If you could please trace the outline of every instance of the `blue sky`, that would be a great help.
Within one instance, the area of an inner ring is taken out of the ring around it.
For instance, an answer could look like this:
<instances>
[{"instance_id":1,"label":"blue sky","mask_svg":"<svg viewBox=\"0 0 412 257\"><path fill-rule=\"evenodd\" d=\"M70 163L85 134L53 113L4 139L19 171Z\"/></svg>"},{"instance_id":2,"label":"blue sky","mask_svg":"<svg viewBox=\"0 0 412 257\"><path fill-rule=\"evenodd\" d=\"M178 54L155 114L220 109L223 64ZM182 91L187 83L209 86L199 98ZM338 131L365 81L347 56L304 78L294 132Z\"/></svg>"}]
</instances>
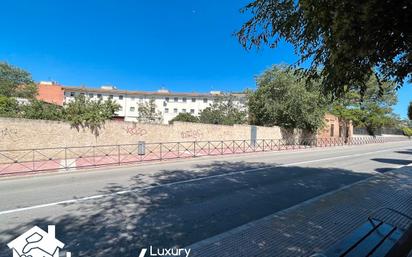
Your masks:
<instances>
[{"instance_id":1,"label":"blue sky","mask_svg":"<svg viewBox=\"0 0 412 257\"><path fill-rule=\"evenodd\" d=\"M292 47L283 43L276 49L269 49L246 51L240 46L233 34L240 27L247 17L238 12L249 0L230 0L226 1L210 0L152 0L148 1L130 0L117 1L113 0L47 0L2 0L0 44L0 61L5 61L23 68L31 72L35 80L54 80L66 85L83 85L98 87L103 84L113 84L122 89L137 90L156 90L163 87L173 91L190 91L206 92L212 90L238 91L255 86L254 77L273 64L286 63L292 64L297 60ZM399 103L394 110L405 118L407 105L412 99L412 86L408 85L399 91Z\"/></svg>"}]
</instances>

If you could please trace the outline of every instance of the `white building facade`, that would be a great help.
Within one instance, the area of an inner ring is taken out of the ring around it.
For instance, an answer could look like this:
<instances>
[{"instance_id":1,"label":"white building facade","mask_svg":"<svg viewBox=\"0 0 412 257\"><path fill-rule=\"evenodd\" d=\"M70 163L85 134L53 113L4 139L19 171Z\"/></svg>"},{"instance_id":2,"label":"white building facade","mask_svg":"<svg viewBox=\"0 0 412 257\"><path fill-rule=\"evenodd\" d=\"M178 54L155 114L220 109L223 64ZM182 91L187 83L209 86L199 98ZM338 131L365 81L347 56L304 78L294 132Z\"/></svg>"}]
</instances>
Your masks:
<instances>
[{"instance_id":1,"label":"white building facade","mask_svg":"<svg viewBox=\"0 0 412 257\"><path fill-rule=\"evenodd\" d=\"M139 114L138 111L139 104L148 103L153 99L156 106L156 111L161 113L163 118L163 123L166 124L180 113L189 113L195 116L199 116L202 110L210 106L219 98L226 96L232 96L234 104L243 110L245 107L245 94L224 94L219 91L212 91L209 93L173 93L163 89L154 92L121 90L111 86L103 86L99 88L76 87L62 86L64 94L64 102L68 102L74 99L74 97L81 94L91 99L97 100L99 99L106 100L111 99L120 105L120 110L116 113L118 119L123 119L127 121L137 122Z\"/></svg>"}]
</instances>

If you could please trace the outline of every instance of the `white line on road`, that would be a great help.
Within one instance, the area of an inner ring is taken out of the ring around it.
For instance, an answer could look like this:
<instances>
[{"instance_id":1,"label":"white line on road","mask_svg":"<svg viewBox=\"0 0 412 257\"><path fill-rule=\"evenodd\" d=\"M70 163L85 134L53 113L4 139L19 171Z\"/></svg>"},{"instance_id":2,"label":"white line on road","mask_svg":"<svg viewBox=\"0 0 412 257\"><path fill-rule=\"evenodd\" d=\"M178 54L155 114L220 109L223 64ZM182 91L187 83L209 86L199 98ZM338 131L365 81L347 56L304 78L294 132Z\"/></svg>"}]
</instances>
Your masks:
<instances>
[{"instance_id":1,"label":"white line on road","mask_svg":"<svg viewBox=\"0 0 412 257\"><path fill-rule=\"evenodd\" d=\"M108 194L104 194L96 195L74 199L60 201L37 205L32 206L0 211L0 215L2 215L20 212L43 208L59 205L73 204L75 203L92 200L113 196L126 194L155 188L164 187L168 187L181 184L193 182L220 177L228 176L236 174L243 174L256 171L268 169L272 169L274 167L261 167L252 169L237 171L197 178L156 185L140 188L120 191ZM276 166L277 167L287 167L305 164L333 160L342 159L352 157L350 158L385 152L389 152L395 150L405 149L410 147L397 147L395 148L385 149L383 150L373 151L365 153L345 155L341 156L324 158L313 160L283 164Z\"/></svg>"}]
</instances>

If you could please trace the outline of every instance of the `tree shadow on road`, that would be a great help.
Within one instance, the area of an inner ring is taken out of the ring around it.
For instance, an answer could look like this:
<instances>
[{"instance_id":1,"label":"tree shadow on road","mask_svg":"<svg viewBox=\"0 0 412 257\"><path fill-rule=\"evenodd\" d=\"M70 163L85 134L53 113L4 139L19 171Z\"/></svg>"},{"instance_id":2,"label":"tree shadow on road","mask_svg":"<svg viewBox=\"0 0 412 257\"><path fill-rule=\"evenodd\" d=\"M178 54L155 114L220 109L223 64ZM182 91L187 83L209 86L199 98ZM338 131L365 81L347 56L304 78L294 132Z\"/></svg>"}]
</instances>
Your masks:
<instances>
[{"instance_id":1,"label":"tree shadow on road","mask_svg":"<svg viewBox=\"0 0 412 257\"><path fill-rule=\"evenodd\" d=\"M407 154L412 154L412 149L406 149L408 150L396 151L395 150L396 153Z\"/></svg>"},{"instance_id":2,"label":"tree shadow on road","mask_svg":"<svg viewBox=\"0 0 412 257\"><path fill-rule=\"evenodd\" d=\"M401 165L407 165L411 163L412 163L412 160L401 159L385 158L372 158L374 159L370 159L374 161L390 164Z\"/></svg>"},{"instance_id":3,"label":"tree shadow on road","mask_svg":"<svg viewBox=\"0 0 412 257\"><path fill-rule=\"evenodd\" d=\"M153 182L150 188L140 174L131 178L133 185L127 188L113 183L109 184L100 193L108 196L102 198L61 206L42 208L41 218L19 219L24 213L18 213L7 216L8 220L13 221L13 225L8 225L7 229L0 228L0 257L12 256L5 244L35 225L45 229L50 224L56 225L56 237L66 244L65 249L72 252L73 256L123 256L137 256L141 248L150 246L157 247L182 247L224 232L244 224L261 218L325 193L366 178L371 174L356 173L349 170L330 168L282 167L256 162L215 162L207 165L197 165L179 170L163 170L158 174L151 176ZM125 193L121 191L136 190L136 191ZM37 209L32 214L41 213ZM31 215L30 210L23 215ZM181 182L189 179L192 182Z\"/></svg>"}]
</instances>

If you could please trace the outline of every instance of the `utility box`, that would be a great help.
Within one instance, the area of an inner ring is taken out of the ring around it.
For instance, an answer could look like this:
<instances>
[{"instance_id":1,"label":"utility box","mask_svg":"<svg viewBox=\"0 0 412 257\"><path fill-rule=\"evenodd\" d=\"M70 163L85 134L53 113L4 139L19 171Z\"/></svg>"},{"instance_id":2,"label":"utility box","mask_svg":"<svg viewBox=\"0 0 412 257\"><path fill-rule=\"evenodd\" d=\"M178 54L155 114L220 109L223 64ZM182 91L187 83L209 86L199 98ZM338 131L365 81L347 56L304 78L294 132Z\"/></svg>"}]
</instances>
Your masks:
<instances>
[{"instance_id":1,"label":"utility box","mask_svg":"<svg viewBox=\"0 0 412 257\"><path fill-rule=\"evenodd\" d=\"M145 155L145 141L138 141L138 150L137 148L138 155Z\"/></svg>"},{"instance_id":2,"label":"utility box","mask_svg":"<svg viewBox=\"0 0 412 257\"><path fill-rule=\"evenodd\" d=\"M254 147L256 146L257 134L257 127L255 126L250 126L250 144L253 148Z\"/></svg>"}]
</instances>

